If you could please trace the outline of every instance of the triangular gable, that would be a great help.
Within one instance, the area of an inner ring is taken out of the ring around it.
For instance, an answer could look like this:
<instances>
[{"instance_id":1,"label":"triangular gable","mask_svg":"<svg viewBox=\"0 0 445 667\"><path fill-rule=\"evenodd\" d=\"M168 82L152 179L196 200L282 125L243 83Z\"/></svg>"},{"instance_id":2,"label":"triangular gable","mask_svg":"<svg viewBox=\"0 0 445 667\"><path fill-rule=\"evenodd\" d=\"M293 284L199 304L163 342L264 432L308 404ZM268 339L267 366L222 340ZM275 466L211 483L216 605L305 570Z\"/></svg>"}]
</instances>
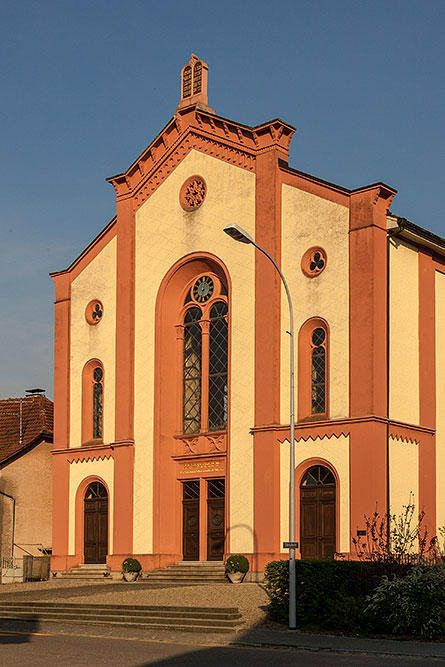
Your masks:
<instances>
[{"instance_id":1,"label":"triangular gable","mask_svg":"<svg viewBox=\"0 0 445 667\"><path fill-rule=\"evenodd\" d=\"M191 151L196 150L249 171L254 171L255 158L259 154L275 149L281 158L287 161L290 142L295 129L291 126L278 119L255 127L246 126L204 111L196 106L191 106L177 111L173 118L126 172L106 179L115 187L117 201L133 198L136 211Z\"/></svg>"}]
</instances>

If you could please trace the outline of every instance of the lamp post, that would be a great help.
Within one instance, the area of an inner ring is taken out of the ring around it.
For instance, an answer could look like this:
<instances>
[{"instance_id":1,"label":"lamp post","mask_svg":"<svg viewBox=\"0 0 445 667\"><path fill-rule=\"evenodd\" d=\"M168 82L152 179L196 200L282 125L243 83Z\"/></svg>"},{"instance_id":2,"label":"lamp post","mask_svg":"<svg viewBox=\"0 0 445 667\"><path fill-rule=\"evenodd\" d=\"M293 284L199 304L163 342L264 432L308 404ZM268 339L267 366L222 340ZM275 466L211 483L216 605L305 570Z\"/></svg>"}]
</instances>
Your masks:
<instances>
[{"instance_id":1,"label":"lamp post","mask_svg":"<svg viewBox=\"0 0 445 667\"><path fill-rule=\"evenodd\" d=\"M290 383L289 387L290 407L290 473L289 496L289 542L284 544L289 548L289 629L296 629L296 576L295 549L297 545L295 538L295 408L294 385L294 328L293 307L291 297L287 283L277 263L269 253L255 242L251 235L234 222L226 226L223 231L236 241L252 245L270 260L279 274L285 290L288 301L290 324L288 333L290 337Z\"/></svg>"}]
</instances>

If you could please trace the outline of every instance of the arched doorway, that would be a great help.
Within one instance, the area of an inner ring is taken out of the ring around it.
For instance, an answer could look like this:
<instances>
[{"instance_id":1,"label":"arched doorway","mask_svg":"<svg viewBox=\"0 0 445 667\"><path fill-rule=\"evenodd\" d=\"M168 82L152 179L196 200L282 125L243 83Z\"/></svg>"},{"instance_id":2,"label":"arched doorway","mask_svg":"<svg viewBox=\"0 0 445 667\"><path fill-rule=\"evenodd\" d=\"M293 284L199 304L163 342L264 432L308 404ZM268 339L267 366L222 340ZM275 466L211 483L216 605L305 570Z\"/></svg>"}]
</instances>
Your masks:
<instances>
[{"instance_id":1,"label":"arched doorway","mask_svg":"<svg viewBox=\"0 0 445 667\"><path fill-rule=\"evenodd\" d=\"M302 558L318 559L332 555L336 550L336 485L334 475L327 467L320 465L310 467L303 476L300 486L300 549Z\"/></svg>"},{"instance_id":2,"label":"arched doorway","mask_svg":"<svg viewBox=\"0 0 445 667\"><path fill-rule=\"evenodd\" d=\"M106 488L102 483L95 481L90 484L87 489L84 498L84 547L85 563L105 563L108 549L108 494Z\"/></svg>"}]
</instances>

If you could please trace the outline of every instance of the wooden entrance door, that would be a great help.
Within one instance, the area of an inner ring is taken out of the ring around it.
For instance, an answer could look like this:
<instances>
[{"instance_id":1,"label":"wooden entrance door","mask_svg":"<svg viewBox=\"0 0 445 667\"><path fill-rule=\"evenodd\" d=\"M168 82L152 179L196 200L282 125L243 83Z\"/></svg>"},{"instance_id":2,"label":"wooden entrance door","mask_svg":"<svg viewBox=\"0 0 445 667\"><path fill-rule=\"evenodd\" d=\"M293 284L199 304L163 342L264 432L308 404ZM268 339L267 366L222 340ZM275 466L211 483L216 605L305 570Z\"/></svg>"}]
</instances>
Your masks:
<instances>
[{"instance_id":1,"label":"wooden entrance door","mask_svg":"<svg viewBox=\"0 0 445 667\"><path fill-rule=\"evenodd\" d=\"M199 560L199 511L200 485L199 481L183 482L183 560Z\"/></svg>"},{"instance_id":2,"label":"wooden entrance door","mask_svg":"<svg viewBox=\"0 0 445 667\"><path fill-rule=\"evenodd\" d=\"M103 484L98 482L94 482L89 485L85 494L84 503L84 547L85 563L105 563L108 550L108 496L107 491Z\"/></svg>"},{"instance_id":3,"label":"wooden entrance door","mask_svg":"<svg viewBox=\"0 0 445 667\"><path fill-rule=\"evenodd\" d=\"M207 560L212 561L218 561L223 560L225 539L225 479L208 480L207 515Z\"/></svg>"},{"instance_id":4,"label":"wooden entrance door","mask_svg":"<svg viewBox=\"0 0 445 667\"><path fill-rule=\"evenodd\" d=\"M336 550L336 490L335 479L331 471L323 466L313 466L305 473L300 486L300 549L302 558L319 559L332 555Z\"/></svg>"}]
</instances>

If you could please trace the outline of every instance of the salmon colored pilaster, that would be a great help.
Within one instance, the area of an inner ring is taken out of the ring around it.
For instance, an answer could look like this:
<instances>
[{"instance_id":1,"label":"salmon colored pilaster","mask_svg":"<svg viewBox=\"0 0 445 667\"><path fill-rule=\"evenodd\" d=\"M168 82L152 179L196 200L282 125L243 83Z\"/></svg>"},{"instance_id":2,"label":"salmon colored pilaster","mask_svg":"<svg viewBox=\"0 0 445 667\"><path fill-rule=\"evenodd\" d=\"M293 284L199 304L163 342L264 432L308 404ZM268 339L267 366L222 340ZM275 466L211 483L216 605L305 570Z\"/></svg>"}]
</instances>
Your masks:
<instances>
[{"instance_id":1,"label":"salmon colored pilaster","mask_svg":"<svg viewBox=\"0 0 445 667\"><path fill-rule=\"evenodd\" d=\"M435 429L436 425L436 398L435 387L436 383L435 372L436 367L435 348L435 269L431 255L423 251L419 253L419 368L420 426ZM436 468L435 435L425 435L420 438L419 457L419 507L425 511L425 524L431 537L436 534Z\"/></svg>"},{"instance_id":2,"label":"salmon colored pilaster","mask_svg":"<svg viewBox=\"0 0 445 667\"><path fill-rule=\"evenodd\" d=\"M386 212L395 191L379 185L352 193L350 205L350 232L349 237L350 283L350 416L376 415L387 416L387 249Z\"/></svg>"},{"instance_id":3,"label":"salmon colored pilaster","mask_svg":"<svg viewBox=\"0 0 445 667\"><path fill-rule=\"evenodd\" d=\"M436 366L435 353L435 270L431 255L419 250L418 256L419 260L419 372L420 420L420 425L435 429L436 423L435 406L436 402L435 391L435 370Z\"/></svg>"},{"instance_id":4,"label":"salmon colored pilaster","mask_svg":"<svg viewBox=\"0 0 445 667\"><path fill-rule=\"evenodd\" d=\"M114 554L130 555L133 551L133 466L134 450L132 445L125 447L119 447L113 448L114 468L114 512L113 541L113 550Z\"/></svg>"},{"instance_id":5,"label":"salmon colored pilaster","mask_svg":"<svg viewBox=\"0 0 445 667\"><path fill-rule=\"evenodd\" d=\"M52 549L51 570L63 570L67 569L68 537L69 515L69 465L65 455L55 454L53 457L53 499L52 522L53 537L52 538Z\"/></svg>"},{"instance_id":6,"label":"salmon colored pilaster","mask_svg":"<svg viewBox=\"0 0 445 667\"><path fill-rule=\"evenodd\" d=\"M387 490L387 424L383 421L364 421L351 424L350 437L350 516L351 536L355 536L358 529L365 530L365 516L371 516L376 509L383 516L386 512L388 507ZM349 548L354 551L352 543Z\"/></svg>"},{"instance_id":7,"label":"salmon colored pilaster","mask_svg":"<svg viewBox=\"0 0 445 667\"><path fill-rule=\"evenodd\" d=\"M115 384L116 388L115 411L115 441L133 439L134 433L134 324L135 260L135 217L131 199L117 202L117 280L116 355Z\"/></svg>"},{"instance_id":8,"label":"salmon colored pilaster","mask_svg":"<svg viewBox=\"0 0 445 667\"><path fill-rule=\"evenodd\" d=\"M55 334L54 359L54 449L61 449L69 446L69 389L70 353L70 279L66 273L53 278L56 290L55 311Z\"/></svg>"},{"instance_id":9,"label":"salmon colored pilaster","mask_svg":"<svg viewBox=\"0 0 445 667\"><path fill-rule=\"evenodd\" d=\"M281 279L271 263L259 250L255 253L255 426L278 424L280 420L280 355L281 311ZM257 571L266 555L279 552L280 487L280 467L279 446L273 431L254 434L254 550L259 559L252 569ZM256 198L255 241L272 255L280 266L281 260L281 177L278 167L278 152L274 150L260 155L256 158Z\"/></svg>"},{"instance_id":10,"label":"salmon colored pilaster","mask_svg":"<svg viewBox=\"0 0 445 667\"><path fill-rule=\"evenodd\" d=\"M274 559L274 555L280 552L280 451L275 432L271 430L255 432L254 437L254 561L251 567L251 571L263 571L266 563Z\"/></svg>"},{"instance_id":11,"label":"salmon colored pilaster","mask_svg":"<svg viewBox=\"0 0 445 667\"><path fill-rule=\"evenodd\" d=\"M255 425L277 424L280 420L280 363L281 285L280 277L270 261L260 251L255 251L255 273L256 279L255 302ZM278 166L278 154L275 150L259 155L256 160L255 231L255 241L269 253L281 265L281 181Z\"/></svg>"}]
</instances>

